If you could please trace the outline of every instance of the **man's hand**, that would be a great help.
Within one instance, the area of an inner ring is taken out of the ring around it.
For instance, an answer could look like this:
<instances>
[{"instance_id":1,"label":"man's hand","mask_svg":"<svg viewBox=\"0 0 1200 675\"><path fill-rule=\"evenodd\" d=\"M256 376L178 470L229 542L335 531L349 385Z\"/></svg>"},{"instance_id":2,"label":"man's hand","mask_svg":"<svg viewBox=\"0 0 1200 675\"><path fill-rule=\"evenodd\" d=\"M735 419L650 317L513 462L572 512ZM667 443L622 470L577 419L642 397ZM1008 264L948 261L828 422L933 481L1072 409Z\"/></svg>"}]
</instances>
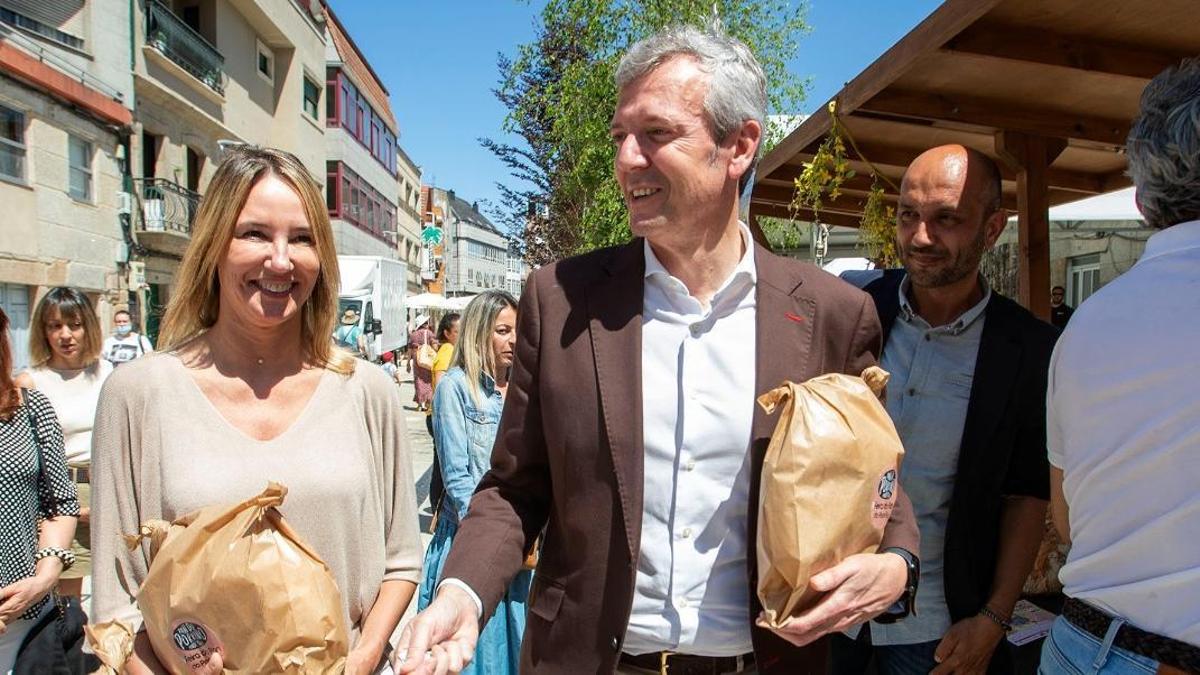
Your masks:
<instances>
[{"instance_id":1,"label":"man's hand","mask_svg":"<svg viewBox=\"0 0 1200 675\"><path fill-rule=\"evenodd\" d=\"M398 673L418 673L422 675L442 675L446 673L459 673L473 658L480 629L478 611L474 601L465 591L452 585L444 585L431 604L411 620L402 633L398 645L395 666Z\"/></svg>"},{"instance_id":2,"label":"man's hand","mask_svg":"<svg viewBox=\"0 0 1200 675\"><path fill-rule=\"evenodd\" d=\"M992 655L1004 634L1003 628L993 621L983 616L975 616L958 622L951 626L939 644L935 652L935 659L939 664L930 675L967 675L986 672Z\"/></svg>"},{"instance_id":3,"label":"man's hand","mask_svg":"<svg viewBox=\"0 0 1200 675\"><path fill-rule=\"evenodd\" d=\"M903 593L907 584L907 564L903 558L893 553L857 554L847 558L837 565L812 577L809 582L810 589L827 593L814 608L788 620L781 628L771 630L796 646L804 646L831 632L843 631L851 626L867 621L890 607ZM761 615L758 624L765 627Z\"/></svg>"}]
</instances>

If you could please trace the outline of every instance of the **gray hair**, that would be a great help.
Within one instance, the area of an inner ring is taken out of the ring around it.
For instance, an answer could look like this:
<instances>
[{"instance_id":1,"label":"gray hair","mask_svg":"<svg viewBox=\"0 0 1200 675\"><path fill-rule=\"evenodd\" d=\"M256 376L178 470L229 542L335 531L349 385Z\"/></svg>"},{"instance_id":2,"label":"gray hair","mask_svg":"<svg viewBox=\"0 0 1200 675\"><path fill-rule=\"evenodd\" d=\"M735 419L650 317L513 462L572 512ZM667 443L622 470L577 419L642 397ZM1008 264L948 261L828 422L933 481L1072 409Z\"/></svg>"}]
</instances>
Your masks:
<instances>
[{"instance_id":1,"label":"gray hair","mask_svg":"<svg viewBox=\"0 0 1200 675\"><path fill-rule=\"evenodd\" d=\"M1200 219L1200 58L1189 58L1159 74L1144 89L1141 99L1141 110L1130 131L1126 147L1129 167L1128 172L1136 187L1138 205L1149 226L1160 229L1182 222Z\"/></svg>"},{"instance_id":2,"label":"gray hair","mask_svg":"<svg viewBox=\"0 0 1200 675\"><path fill-rule=\"evenodd\" d=\"M702 71L710 75L709 87L704 106L711 130L718 141L726 138L748 120L754 120L764 126L767 105L766 82L761 65L745 44L714 27L703 31L692 26L676 25L635 43L621 59L615 74L616 85L619 90L676 56L687 56L696 59Z\"/></svg>"}]
</instances>

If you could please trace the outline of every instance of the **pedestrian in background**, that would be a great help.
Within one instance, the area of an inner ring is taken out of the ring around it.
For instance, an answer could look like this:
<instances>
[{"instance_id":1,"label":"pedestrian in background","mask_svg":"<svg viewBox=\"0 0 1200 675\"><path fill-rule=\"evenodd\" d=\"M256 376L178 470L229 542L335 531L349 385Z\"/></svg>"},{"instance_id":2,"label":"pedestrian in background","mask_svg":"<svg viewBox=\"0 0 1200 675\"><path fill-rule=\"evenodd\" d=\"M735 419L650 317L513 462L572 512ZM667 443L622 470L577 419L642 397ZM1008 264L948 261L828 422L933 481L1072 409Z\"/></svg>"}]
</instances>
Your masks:
<instances>
[{"instance_id":1,"label":"pedestrian in background","mask_svg":"<svg viewBox=\"0 0 1200 675\"><path fill-rule=\"evenodd\" d=\"M435 450L432 465L429 492L431 509L436 518L437 508L444 495L444 481L436 449L436 439L433 426L433 410L436 403L436 387L451 365L459 335L460 313L451 312L444 315L439 321L437 335L439 346L431 368L434 393L427 410L426 426L434 442Z\"/></svg>"},{"instance_id":2,"label":"pedestrian in background","mask_svg":"<svg viewBox=\"0 0 1200 675\"><path fill-rule=\"evenodd\" d=\"M1065 328L1071 317L1074 312L1073 308L1065 303L1065 289L1061 286L1054 286L1051 290L1051 323L1061 331Z\"/></svg>"},{"instance_id":3,"label":"pedestrian in background","mask_svg":"<svg viewBox=\"0 0 1200 675\"><path fill-rule=\"evenodd\" d=\"M409 348L414 379L414 400L418 411L427 411L433 396L432 375L432 359L426 360L421 357L421 351L424 346L436 350L437 346L436 339L429 325L430 319L427 315L422 315L417 318L417 328L410 333Z\"/></svg>"},{"instance_id":4,"label":"pedestrian in background","mask_svg":"<svg viewBox=\"0 0 1200 675\"><path fill-rule=\"evenodd\" d=\"M62 430L69 474L76 485L80 509L71 549L75 556L75 564L61 575L59 590L63 595L82 596L84 578L91 574L90 525L92 433L101 388L113 369L113 364L100 358L103 335L95 310L87 295L74 288L56 287L45 293L36 307L30 328L29 351L33 365L27 372L34 386L52 403Z\"/></svg>"},{"instance_id":5,"label":"pedestrian in background","mask_svg":"<svg viewBox=\"0 0 1200 675\"><path fill-rule=\"evenodd\" d=\"M75 557L70 550L79 509L75 488L68 474L61 429L52 405L42 393L27 386L33 383L24 375L15 382L11 376L12 352L9 340L7 315L0 309L0 473L0 673L10 673L26 635L55 607L50 595L62 572L70 568Z\"/></svg>"},{"instance_id":6,"label":"pedestrian in background","mask_svg":"<svg viewBox=\"0 0 1200 675\"><path fill-rule=\"evenodd\" d=\"M104 340L101 352L104 359L117 366L153 352L149 339L133 330L131 314L126 310L118 310L114 315L114 332Z\"/></svg>"},{"instance_id":7,"label":"pedestrian in background","mask_svg":"<svg viewBox=\"0 0 1200 675\"><path fill-rule=\"evenodd\" d=\"M1200 358L1196 357L1200 336L1200 60L1193 57L1159 75L1143 90L1140 114L1133 124L1125 148L1138 206L1153 233L1136 265L1078 306L1056 348L1051 364L1047 410L1052 512L1057 530L1072 545L1060 575L1068 601L1043 646L1041 666L1045 672L1133 673L1200 672L1200 495L1196 482L1200 472Z\"/></svg>"},{"instance_id":8,"label":"pedestrian in background","mask_svg":"<svg viewBox=\"0 0 1200 675\"><path fill-rule=\"evenodd\" d=\"M423 578L417 608L422 610L431 602L440 578L442 565L453 541L460 521L466 515L477 484L490 466L491 451L507 392L516 339L516 299L502 290L487 290L472 299L462 316L462 335L454 352L453 364L435 389L433 421L436 451L445 481L445 496L440 505L436 529L426 553ZM492 675L516 674L519 670L520 646L525 624L525 607L533 572L526 570L514 578L478 639L474 661L462 672ZM443 319L438 332L448 323ZM457 337L457 315L454 330Z\"/></svg>"},{"instance_id":9,"label":"pedestrian in background","mask_svg":"<svg viewBox=\"0 0 1200 675\"><path fill-rule=\"evenodd\" d=\"M388 641L420 580L421 550L411 467L400 392L379 369L360 362L329 340L338 317L338 270L334 239L320 187L293 154L244 145L227 153L199 205L190 242L162 328L159 354L123 366L108 385L98 413L95 443L97 481L95 622L118 619L140 627L141 617L134 598L150 567L146 546L129 550L120 538L148 519L172 520L201 508L245 500L274 480L289 488L281 511L289 524L326 563L342 594L344 617L352 644L346 674L387 672ZM159 665L145 633L138 633L133 673Z\"/></svg>"}]
</instances>

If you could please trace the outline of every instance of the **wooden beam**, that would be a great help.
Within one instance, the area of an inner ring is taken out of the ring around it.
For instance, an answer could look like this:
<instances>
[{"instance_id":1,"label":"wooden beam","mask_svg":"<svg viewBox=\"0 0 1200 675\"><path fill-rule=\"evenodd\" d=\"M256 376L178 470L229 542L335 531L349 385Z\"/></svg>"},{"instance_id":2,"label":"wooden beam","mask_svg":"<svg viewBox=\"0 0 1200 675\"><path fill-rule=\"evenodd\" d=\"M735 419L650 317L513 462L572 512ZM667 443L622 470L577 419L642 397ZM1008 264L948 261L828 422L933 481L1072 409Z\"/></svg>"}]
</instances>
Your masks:
<instances>
[{"instance_id":1,"label":"wooden beam","mask_svg":"<svg viewBox=\"0 0 1200 675\"><path fill-rule=\"evenodd\" d=\"M752 217L772 217L799 222L814 222L815 218L811 211L804 209L794 211L783 205L761 202L752 202L750 212ZM822 211L820 215L820 222L830 225L835 225L856 228L860 225L860 217L834 212L828 212Z\"/></svg>"},{"instance_id":2,"label":"wooden beam","mask_svg":"<svg viewBox=\"0 0 1200 675\"><path fill-rule=\"evenodd\" d=\"M933 94L929 92L885 90L860 106L858 111L893 115L934 122L945 121L989 128L999 131L1012 131L1053 138L1076 139L1123 147L1131 125L1130 120L1110 120L1036 107L1031 101L1015 105L1005 101L996 101L960 95Z\"/></svg>"},{"instance_id":3,"label":"wooden beam","mask_svg":"<svg viewBox=\"0 0 1200 675\"><path fill-rule=\"evenodd\" d=\"M968 53L989 58L1013 60L1076 70L1149 80L1168 67L1177 64L1187 54L1175 54L1094 41L1082 36L1073 36L1025 25L1012 25L983 20L967 27L943 46L948 51Z\"/></svg>"},{"instance_id":4,"label":"wooden beam","mask_svg":"<svg viewBox=\"0 0 1200 675\"><path fill-rule=\"evenodd\" d=\"M840 112L848 112L889 85L906 72L924 55L936 49L989 12L1002 0L947 0L943 4L851 81L834 97L840 101ZM801 149L828 133L831 123L825 104L818 109L760 161L759 175L765 176L788 161Z\"/></svg>"},{"instance_id":5,"label":"wooden beam","mask_svg":"<svg viewBox=\"0 0 1200 675\"><path fill-rule=\"evenodd\" d=\"M1017 171L1018 203L1018 229L1019 259L1018 285L1020 302L1042 320L1049 321L1050 315L1049 293L1050 289L1049 250L1049 194L1046 183L1046 169L1067 145L1063 140L1010 132L997 132L995 139L997 153Z\"/></svg>"},{"instance_id":6,"label":"wooden beam","mask_svg":"<svg viewBox=\"0 0 1200 675\"><path fill-rule=\"evenodd\" d=\"M1112 174L1104 175L1052 168L1047 173L1049 185L1055 189L1083 194L1100 194L1129 185L1128 180L1114 187L1109 186L1118 182ZM864 155L898 185L905 169L922 151L895 146L866 143L858 143ZM788 163L781 166L768 176L759 179L772 184L782 181L792 182L804 168L797 163ZM1016 172L1003 162L999 162L1002 179L1011 182L1016 180ZM811 159L819 142L810 148L806 148L795 159L799 161ZM852 166L863 175L868 170L865 164L855 159L851 159Z\"/></svg>"}]
</instances>

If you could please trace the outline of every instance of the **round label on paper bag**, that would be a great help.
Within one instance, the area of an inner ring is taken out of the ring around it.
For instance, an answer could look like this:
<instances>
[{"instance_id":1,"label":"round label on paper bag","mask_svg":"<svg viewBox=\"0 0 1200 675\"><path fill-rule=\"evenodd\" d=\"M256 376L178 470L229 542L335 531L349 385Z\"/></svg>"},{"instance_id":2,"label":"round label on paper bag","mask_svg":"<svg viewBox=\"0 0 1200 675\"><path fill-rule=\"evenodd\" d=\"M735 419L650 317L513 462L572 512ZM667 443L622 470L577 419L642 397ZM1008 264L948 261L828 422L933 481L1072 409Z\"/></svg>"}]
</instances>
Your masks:
<instances>
[{"instance_id":1,"label":"round label on paper bag","mask_svg":"<svg viewBox=\"0 0 1200 675\"><path fill-rule=\"evenodd\" d=\"M174 622L172 626L171 635L173 645L176 651L192 671L198 671L204 668L212 654L219 652L224 657L223 645L213 630L197 620L182 619Z\"/></svg>"},{"instance_id":2,"label":"round label on paper bag","mask_svg":"<svg viewBox=\"0 0 1200 675\"><path fill-rule=\"evenodd\" d=\"M897 470L889 469L882 473L876 485L876 489L872 499L872 523L877 529L882 530L886 527L894 508L898 489Z\"/></svg>"}]
</instances>

